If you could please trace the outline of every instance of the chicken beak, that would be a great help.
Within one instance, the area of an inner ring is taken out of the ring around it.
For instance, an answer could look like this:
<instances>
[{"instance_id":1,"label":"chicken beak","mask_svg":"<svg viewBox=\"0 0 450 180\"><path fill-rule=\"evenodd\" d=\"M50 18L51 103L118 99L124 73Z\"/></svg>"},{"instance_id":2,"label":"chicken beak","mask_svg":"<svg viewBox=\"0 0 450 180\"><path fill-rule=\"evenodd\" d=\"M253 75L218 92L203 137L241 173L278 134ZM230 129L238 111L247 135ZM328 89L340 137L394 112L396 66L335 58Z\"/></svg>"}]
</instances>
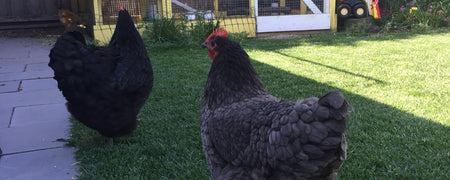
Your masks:
<instances>
[{"instance_id":1,"label":"chicken beak","mask_svg":"<svg viewBox=\"0 0 450 180\"><path fill-rule=\"evenodd\" d=\"M203 42L201 45L202 48L207 48L206 42Z\"/></svg>"}]
</instances>

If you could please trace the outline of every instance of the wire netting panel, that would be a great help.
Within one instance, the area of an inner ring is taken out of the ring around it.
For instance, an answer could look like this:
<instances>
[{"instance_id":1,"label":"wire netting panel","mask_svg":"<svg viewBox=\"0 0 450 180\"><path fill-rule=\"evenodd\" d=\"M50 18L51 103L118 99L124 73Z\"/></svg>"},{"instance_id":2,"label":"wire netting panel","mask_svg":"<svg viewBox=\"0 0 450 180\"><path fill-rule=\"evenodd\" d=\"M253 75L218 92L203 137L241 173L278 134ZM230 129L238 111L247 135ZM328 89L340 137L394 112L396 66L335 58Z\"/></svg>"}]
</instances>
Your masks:
<instances>
[{"instance_id":1,"label":"wire netting panel","mask_svg":"<svg viewBox=\"0 0 450 180\"><path fill-rule=\"evenodd\" d=\"M140 0L104 0L102 2L101 0L103 24L115 24L117 20L118 11L120 6L123 6L123 8L127 9L127 10L133 18L134 21L140 23L142 20Z\"/></svg>"},{"instance_id":2,"label":"wire netting panel","mask_svg":"<svg viewBox=\"0 0 450 180\"><path fill-rule=\"evenodd\" d=\"M158 4L157 0L145 0L145 4L140 6L145 6L145 14L143 14L144 17L148 19L155 19L159 18L158 13L157 4Z\"/></svg>"},{"instance_id":3,"label":"wire netting panel","mask_svg":"<svg viewBox=\"0 0 450 180\"><path fill-rule=\"evenodd\" d=\"M214 6L213 1L209 0L210 1L204 0L173 0L172 3L172 12L176 13L183 12L201 11L214 10Z\"/></svg>"},{"instance_id":4,"label":"wire netting panel","mask_svg":"<svg viewBox=\"0 0 450 180\"><path fill-rule=\"evenodd\" d=\"M301 0L287 0L283 1L277 0L258 0L258 15L261 16L269 16L290 15L313 14L316 8L320 10L320 12L327 12L329 11L325 9L324 2L325 0L313 0L306 3L302 3Z\"/></svg>"},{"instance_id":5,"label":"wire netting panel","mask_svg":"<svg viewBox=\"0 0 450 180\"><path fill-rule=\"evenodd\" d=\"M136 24L144 23L142 27L147 27L157 21L164 21L164 19L171 19L171 21L187 25L188 29L193 27L199 20L208 22L213 21L214 23L219 22L221 27L225 28L231 33L240 33L245 32L248 34L256 34L256 21L254 8L249 0L220 0L216 1L212 0L173 0L169 1L149 0L101 0L101 16L95 17L94 30L94 35L103 42L108 41L110 35L114 30L120 5L128 10L133 19Z\"/></svg>"},{"instance_id":6,"label":"wire netting panel","mask_svg":"<svg viewBox=\"0 0 450 180\"><path fill-rule=\"evenodd\" d=\"M328 4L328 2L324 2L329 0L327 0L312 0L312 1L323 14L323 12L327 12L330 10L326 8L330 8L325 5L326 4ZM312 11L310 10L312 9L308 8L309 11Z\"/></svg>"},{"instance_id":7,"label":"wire netting panel","mask_svg":"<svg viewBox=\"0 0 450 180\"><path fill-rule=\"evenodd\" d=\"M244 32L248 34L252 34L256 33L256 22L254 14L255 10L249 0L218 0L218 6L216 9L219 11L214 13L217 17L216 19L220 21L220 25L233 32L239 33L240 32Z\"/></svg>"},{"instance_id":8,"label":"wire netting panel","mask_svg":"<svg viewBox=\"0 0 450 180\"><path fill-rule=\"evenodd\" d=\"M221 26L226 28L233 32L246 32L251 34L256 32L255 31L254 7L250 7L250 0L218 0L216 5L213 0L172 0L172 9L173 17L178 18L185 19L189 21L194 21L200 19L206 20L208 21L212 20L219 21Z\"/></svg>"},{"instance_id":9,"label":"wire netting panel","mask_svg":"<svg viewBox=\"0 0 450 180\"><path fill-rule=\"evenodd\" d=\"M227 12L226 13L227 16L240 15L250 15L250 11L249 2L248 0L222 0L224 1L219 1L219 8L218 6L219 11Z\"/></svg>"}]
</instances>

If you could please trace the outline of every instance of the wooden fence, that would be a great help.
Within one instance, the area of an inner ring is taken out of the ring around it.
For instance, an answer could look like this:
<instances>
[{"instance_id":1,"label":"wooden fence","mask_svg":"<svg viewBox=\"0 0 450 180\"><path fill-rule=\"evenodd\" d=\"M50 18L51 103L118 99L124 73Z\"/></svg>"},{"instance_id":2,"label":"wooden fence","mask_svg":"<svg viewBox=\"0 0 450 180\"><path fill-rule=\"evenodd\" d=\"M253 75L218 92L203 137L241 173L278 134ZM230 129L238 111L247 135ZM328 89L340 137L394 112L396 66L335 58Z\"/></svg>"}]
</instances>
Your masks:
<instances>
[{"instance_id":1,"label":"wooden fence","mask_svg":"<svg viewBox=\"0 0 450 180\"><path fill-rule=\"evenodd\" d=\"M92 5L89 4L89 0L0 0L0 29L34 28L44 27L63 26L59 21L59 17L58 13L60 9L68 9L78 14L82 15L86 15L90 14Z\"/></svg>"}]
</instances>

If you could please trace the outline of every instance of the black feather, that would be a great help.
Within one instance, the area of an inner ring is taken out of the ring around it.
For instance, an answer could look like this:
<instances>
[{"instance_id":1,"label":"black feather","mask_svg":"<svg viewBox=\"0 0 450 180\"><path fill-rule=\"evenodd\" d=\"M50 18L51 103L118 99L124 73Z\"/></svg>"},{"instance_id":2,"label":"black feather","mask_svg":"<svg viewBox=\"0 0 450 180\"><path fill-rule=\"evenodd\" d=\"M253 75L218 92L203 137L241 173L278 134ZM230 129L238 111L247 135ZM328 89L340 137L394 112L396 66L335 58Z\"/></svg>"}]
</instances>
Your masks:
<instances>
[{"instance_id":1,"label":"black feather","mask_svg":"<svg viewBox=\"0 0 450 180\"><path fill-rule=\"evenodd\" d=\"M125 135L130 133L137 127L137 114L146 101L152 89L153 83L153 70L144 44L127 11L120 11L114 34L111 39L109 46L105 47L87 46L82 34L75 29L64 33L57 41L50 53L50 60L49 65L54 71L54 78L58 83L58 88L61 90L67 101L67 107L70 113L79 121L91 128L96 130L103 135L109 137L115 137Z\"/></svg>"},{"instance_id":2,"label":"black feather","mask_svg":"<svg viewBox=\"0 0 450 180\"><path fill-rule=\"evenodd\" d=\"M269 94L263 85L246 52L236 43L227 38L213 36L203 44L213 46L216 55L213 60L204 91L201 103L201 133L203 148L213 179L327 179L332 178L340 168L346 156L346 143L344 133L346 126L345 118L348 114L347 104L341 92L332 92L321 98L310 98L297 102L280 100Z\"/></svg>"}]
</instances>

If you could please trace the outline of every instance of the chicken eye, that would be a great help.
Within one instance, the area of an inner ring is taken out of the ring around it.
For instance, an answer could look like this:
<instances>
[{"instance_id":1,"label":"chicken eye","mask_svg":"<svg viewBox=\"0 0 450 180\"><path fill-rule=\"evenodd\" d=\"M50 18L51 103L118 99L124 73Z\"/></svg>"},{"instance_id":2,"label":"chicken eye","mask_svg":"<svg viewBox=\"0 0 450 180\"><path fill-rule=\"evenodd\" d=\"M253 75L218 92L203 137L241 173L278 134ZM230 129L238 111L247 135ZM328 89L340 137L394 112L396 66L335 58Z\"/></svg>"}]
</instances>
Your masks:
<instances>
[{"instance_id":1,"label":"chicken eye","mask_svg":"<svg viewBox=\"0 0 450 180\"><path fill-rule=\"evenodd\" d=\"M210 43L212 47L215 47L215 43L213 42Z\"/></svg>"}]
</instances>

